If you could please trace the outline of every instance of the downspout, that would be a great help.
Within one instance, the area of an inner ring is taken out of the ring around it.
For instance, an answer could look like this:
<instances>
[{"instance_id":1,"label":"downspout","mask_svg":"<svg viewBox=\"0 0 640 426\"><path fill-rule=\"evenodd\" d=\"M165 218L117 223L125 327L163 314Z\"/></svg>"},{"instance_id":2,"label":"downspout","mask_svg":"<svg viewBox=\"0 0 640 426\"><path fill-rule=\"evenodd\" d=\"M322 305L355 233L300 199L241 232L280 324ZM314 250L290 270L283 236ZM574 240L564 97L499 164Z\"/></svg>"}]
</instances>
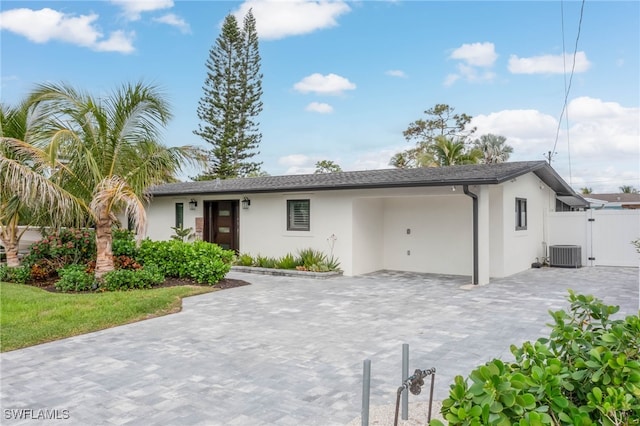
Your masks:
<instances>
[{"instance_id":1,"label":"downspout","mask_svg":"<svg viewBox=\"0 0 640 426\"><path fill-rule=\"evenodd\" d=\"M473 285L478 285L478 273L479 269L478 260L478 199L477 195L469 191L468 184L463 185L463 190L464 194L472 198L473 212L473 276L472 281Z\"/></svg>"}]
</instances>

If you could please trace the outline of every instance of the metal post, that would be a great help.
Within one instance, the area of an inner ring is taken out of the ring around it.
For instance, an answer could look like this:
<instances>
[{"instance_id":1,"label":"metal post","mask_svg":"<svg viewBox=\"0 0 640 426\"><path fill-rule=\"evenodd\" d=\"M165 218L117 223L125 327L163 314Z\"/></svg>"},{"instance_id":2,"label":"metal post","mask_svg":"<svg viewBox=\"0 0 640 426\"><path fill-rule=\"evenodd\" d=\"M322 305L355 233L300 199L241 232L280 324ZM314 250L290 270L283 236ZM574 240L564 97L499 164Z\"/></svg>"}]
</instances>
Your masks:
<instances>
[{"instance_id":1,"label":"metal post","mask_svg":"<svg viewBox=\"0 0 640 426\"><path fill-rule=\"evenodd\" d=\"M405 343L402 347L402 383L405 383L409 376L409 345ZM402 395L402 411L401 416L402 420L408 420L408 391L409 390L405 389Z\"/></svg>"},{"instance_id":2,"label":"metal post","mask_svg":"<svg viewBox=\"0 0 640 426\"><path fill-rule=\"evenodd\" d=\"M363 380L362 403L361 422L362 426L368 426L369 422L369 410L370 390L371 364L371 360L367 359L363 363Z\"/></svg>"}]
</instances>

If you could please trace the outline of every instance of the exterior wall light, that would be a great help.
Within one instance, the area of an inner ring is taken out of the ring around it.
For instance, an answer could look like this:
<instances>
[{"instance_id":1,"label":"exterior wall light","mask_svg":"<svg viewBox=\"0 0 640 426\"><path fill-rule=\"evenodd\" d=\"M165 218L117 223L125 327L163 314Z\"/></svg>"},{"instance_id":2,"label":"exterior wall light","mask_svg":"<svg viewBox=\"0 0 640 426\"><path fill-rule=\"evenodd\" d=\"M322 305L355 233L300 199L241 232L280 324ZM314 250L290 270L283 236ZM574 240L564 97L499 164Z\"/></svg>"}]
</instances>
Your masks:
<instances>
[{"instance_id":1,"label":"exterior wall light","mask_svg":"<svg viewBox=\"0 0 640 426\"><path fill-rule=\"evenodd\" d=\"M195 199L191 199L189 202L189 209L192 210L196 210L198 204L196 200Z\"/></svg>"},{"instance_id":2,"label":"exterior wall light","mask_svg":"<svg viewBox=\"0 0 640 426\"><path fill-rule=\"evenodd\" d=\"M244 197L241 202L243 210L244 209L249 209L249 207L251 203L250 199L249 199L246 197Z\"/></svg>"}]
</instances>

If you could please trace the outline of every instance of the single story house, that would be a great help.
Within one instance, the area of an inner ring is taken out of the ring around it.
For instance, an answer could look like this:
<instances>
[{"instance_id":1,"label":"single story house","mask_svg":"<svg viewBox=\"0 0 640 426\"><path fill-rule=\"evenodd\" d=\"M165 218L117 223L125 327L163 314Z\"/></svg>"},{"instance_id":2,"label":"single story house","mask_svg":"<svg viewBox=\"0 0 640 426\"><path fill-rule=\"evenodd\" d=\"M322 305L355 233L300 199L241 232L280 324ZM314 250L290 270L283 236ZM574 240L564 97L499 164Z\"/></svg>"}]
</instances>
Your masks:
<instances>
[{"instance_id":1,"label":"single story house","mask_svg":"<svg viewBox=\"0 0 640 426\"><path fill-rule=\"evenodd\" d=\"M600 194L589 194L584 198L591 203L591 208L618 209L640 209L640 193L604 193Z\"/></svg>"},{"instance_id":2,"label":"single story house","mask_svg":"<svg viewBox=\"0 0 640 426\"><path fill-rule=\"evenodd\" d=\"M530 268L532 263L546 256L546 212L580 209L589 206L544 160L483 165L465 165L431 168L371 170L320 174L273 176L167 184L150 188L152 199L148 208L148 238L159 240L170 239L174 226L193 227L200 238L241 253L277 257L306 248L319 250L338 259L345 275L357 275L383 269L471 276L474 284L488 283L490 277L504 277Z\"/></svg>"}]
</instances>

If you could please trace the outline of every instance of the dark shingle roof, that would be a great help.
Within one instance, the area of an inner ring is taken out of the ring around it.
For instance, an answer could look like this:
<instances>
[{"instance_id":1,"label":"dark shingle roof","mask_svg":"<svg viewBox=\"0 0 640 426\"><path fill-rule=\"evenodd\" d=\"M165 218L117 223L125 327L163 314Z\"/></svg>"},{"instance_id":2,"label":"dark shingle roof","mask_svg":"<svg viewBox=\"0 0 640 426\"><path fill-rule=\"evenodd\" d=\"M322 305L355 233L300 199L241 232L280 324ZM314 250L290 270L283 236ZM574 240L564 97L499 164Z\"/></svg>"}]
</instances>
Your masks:
<instances>
[{"instance_id":1,"label":"dark shingle roof","mask_svg":"<svg viewBox=\"0 0 640 426\"><path fill-rule=\"evenodd\" d=\"M387 169L316 174L273 176L165 184L151 188L150 193L154 196L201 194L287 192L297 191L351 189L437 186L460 185L499 184L527 173L533 172L560 195L575 195L575 193L545 161L529 161L527 162L510 162L487 165L465 165L410 169Z\"/></svg>"}]
</instances>

